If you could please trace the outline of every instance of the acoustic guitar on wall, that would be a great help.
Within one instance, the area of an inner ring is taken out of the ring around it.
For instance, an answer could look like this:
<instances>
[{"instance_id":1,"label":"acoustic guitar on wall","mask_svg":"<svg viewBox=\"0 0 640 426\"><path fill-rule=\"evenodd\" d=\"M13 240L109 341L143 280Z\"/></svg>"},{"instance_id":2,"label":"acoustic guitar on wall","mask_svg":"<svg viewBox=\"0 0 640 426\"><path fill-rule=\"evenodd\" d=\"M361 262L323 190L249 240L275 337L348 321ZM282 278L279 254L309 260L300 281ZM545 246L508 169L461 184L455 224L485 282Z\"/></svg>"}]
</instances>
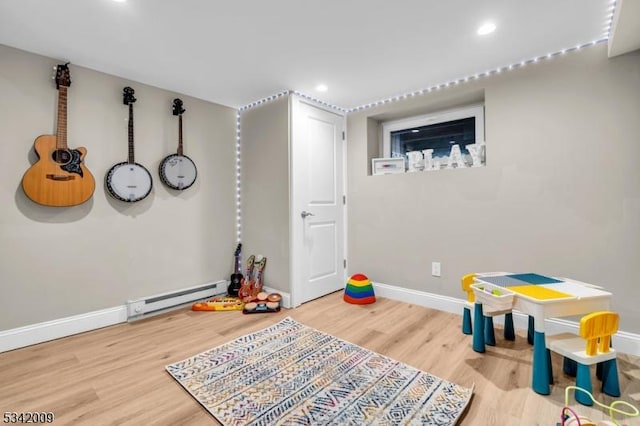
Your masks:
<instances>
[{"instance_id":1,"label":"acoustic guitar on wall","mask_svg":"<svg viewBox=\"0 0 640 426\"><path fill-rule=\"evenodd\" d=\"M95 189L95 181L93 176L84 164L84 158L86 154L86 148L82 147L71 149L67 146L67 92L71 82L69 69L67 64L57 66L55 78L58 92L57 128L56 135L41 135L34 141L34 149L39 159L25 173L22 180L22 187L28 198L39 204L47 206L63 207L79 205L90 199Z\"/></svg>"}]
</instances>

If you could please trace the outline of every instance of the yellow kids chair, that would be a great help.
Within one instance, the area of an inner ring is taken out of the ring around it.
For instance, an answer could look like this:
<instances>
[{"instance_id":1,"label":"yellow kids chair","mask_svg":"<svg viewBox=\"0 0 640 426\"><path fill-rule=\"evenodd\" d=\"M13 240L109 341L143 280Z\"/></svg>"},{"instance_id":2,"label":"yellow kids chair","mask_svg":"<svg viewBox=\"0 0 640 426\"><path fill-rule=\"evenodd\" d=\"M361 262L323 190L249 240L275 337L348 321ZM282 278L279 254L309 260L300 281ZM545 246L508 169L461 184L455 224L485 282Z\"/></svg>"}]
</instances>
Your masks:
<instances>
[{"instance_id":1,"label":"yellow kids chair","mask_svg":"<svg viewBox=\"0 0 640 426\"><path fill-rule=\"evenodd\" d=\"M598 376L602 382L602 392L610 396L619 397L620 391L615 348L611 348L611 336L618 331L619 315L614 312L603 311L585 315L580 322L579 336L567 333L547 337L547 344L548 350L558 353L564 357L564 363L563 368L564 372L572 376L576 376L576 386L586 390L591 393L592 389L590 369L591 364L602 364L601 372ZM594 403L584 392L575 392L575 400L582 404L590 406Z\"/></svg>"},{"instance_id":2,"label":"yellow kids chair","mask_svg":"<svg viewBox=\"0 0 640 426\"><path fill-rule=\"evenodd\" d=\"M496 345L493 321L494 316L505 314L504 333L505 340L515 340L515 335L512 312L511 309L505 310L493 310L486 305L483 310L484 322L484 340L486 344L493 346ZM464 334L472 335L471 311L474 307L475 297L473 290L470 286L474 283L475 273L471 273L463 276L461 280L462 286L462 290L467 293L467 300L463 309L463 319L462 330Z\"/></svg>"}]
</instances>

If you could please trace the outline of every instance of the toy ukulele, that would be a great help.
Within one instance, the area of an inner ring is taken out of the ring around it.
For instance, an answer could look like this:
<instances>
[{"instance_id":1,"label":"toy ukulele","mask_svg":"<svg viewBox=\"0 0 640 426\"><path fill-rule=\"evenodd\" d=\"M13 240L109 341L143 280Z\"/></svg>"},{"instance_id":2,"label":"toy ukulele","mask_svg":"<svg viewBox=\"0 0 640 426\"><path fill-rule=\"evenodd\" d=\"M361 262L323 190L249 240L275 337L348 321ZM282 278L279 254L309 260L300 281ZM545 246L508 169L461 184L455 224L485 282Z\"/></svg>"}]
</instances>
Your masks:
<instances>
[{"instance_id":1,"label":"toy ukulele","mask_svg":"<svg viewBox=\"0 0 640 426\"><path fill-rule=\"evenodd\" d=\"M234 273L230 277L230 282L227 291L228 295L233 297L237 297L242 284L243 276L241 272L240 256L242 244L238 243L237 247L234 254Z\"/></svg>"}]
</instances>

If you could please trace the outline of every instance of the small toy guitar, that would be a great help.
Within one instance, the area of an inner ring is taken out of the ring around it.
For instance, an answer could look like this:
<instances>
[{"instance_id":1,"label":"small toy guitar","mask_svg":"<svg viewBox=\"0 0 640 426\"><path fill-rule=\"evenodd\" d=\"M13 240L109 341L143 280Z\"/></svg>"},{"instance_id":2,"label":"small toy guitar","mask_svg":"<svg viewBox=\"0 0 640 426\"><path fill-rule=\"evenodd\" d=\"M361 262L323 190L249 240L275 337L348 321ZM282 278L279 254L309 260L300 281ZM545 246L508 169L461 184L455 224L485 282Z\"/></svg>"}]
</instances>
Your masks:
<instances>
[{"instance_id":1,"label":"small toy guitar","mask_svg":"<svg viewBox=\"0 0 640 426\"><path fill-rule=\"evenodd\" d=\"M243 275L240 271L241 266L240 263L240 257L242 244L238 243L237 247L234 254L234 271L230 278L230 283L228 287L227 292L229 296L237 297L242 284Z\"/></svg>"},{"instance_id":2,"label":"small toy guitar","mask_svg":"<svg viewBox=\"0 0 640 426\"><path fill-rule=\"evenodd\" d=\"M255 260L255 256L251 254L247 260L246 272L242 280L241 286L239 290L238 295L244 302L252 300L251 295L251 286L253 278L253 271Z\"/></svg>"},{"instance_id":3,"label":"small toy guitar","mask_svg":"<svg viewBox=\"0 0 640 426\"><path fill-rule=\"evenodd\" d=\"M242 286L239 295L245 303L256 299L258 294L262 291L263 283L263 274L266 266L267 258L259 255L257 265L257 271L254 278L253 273L255 258L252 254L250 258L251 262L251 269L248 268L248 273Z\"/></svg>"}]
</instances>

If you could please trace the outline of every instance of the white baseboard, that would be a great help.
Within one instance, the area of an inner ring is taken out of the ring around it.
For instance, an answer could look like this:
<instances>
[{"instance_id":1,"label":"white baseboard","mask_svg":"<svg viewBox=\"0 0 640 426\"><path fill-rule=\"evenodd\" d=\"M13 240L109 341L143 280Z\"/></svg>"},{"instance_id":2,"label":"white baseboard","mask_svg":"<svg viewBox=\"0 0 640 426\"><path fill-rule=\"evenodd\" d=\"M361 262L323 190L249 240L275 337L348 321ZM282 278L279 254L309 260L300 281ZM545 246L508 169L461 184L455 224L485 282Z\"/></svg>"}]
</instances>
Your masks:
<instances>
[{"instance_id":1,"label":"white baseboard","mask_svg":"<svg viewBox=\"0 0 640 426\"><path fill-rule=\"evenodd\" d=\"M377 297L378 296L413 304L456 314L461 315L465 304L465 300L456 298L429 293L376 282L372 282ZM640 335L628 332L620 331L614 335L613 341L615 349L620 352L638 356L640 356ZM546 334L551 335L568 332L574 334L578 334L579 326L577 322L554 318L545 321ZM519 312L513 311L514 328L525 330L528 328L528 316ZM504 316L499 316L493 319L497 323L503 324Z\"/></svg>"},{"instance_id":2,"label":"white baseboard","mask_svg":"<svg viewBox=\"0 0 640 426\"><path fill-rule=\"evenodd\" d=\"M0 331L0 353L7 351L72 335L120 323L127 322L127 306L123 305L64 318L35 324L12 329L4 331Z\"/></svg>"},{"instance_id":3,"label":"white baseboard","mask_svg":"<svg viewBox=\"0 0 640 426\"><path fill-rule=\"evenodd\" d=\"M93 330L120 323L127 322L127 305L123 305L54 320L2 331L0 331L0 353L84 332ZM282 296L281 307L290 308L290 293L284 293L279 290L265 287L265 291L271 293L279 292Z\"/></svg>"},{"instance_id":4,"label":"white baseboard","mask_svg":"<svg viewBox=\"0 0 640 426\"><path fill-rule=\"evenodd\" d=\"M0 353L19 348L113 325L127 321L127 306L123 305L64 318L26 326L0 332ZM460 315L465 304L465 300L380 283L372 282L377 296L405 302ZM619 331L614 337L615 347L619 352L640 356L640 335L623 331ZM551 335L566 332L577 334L579 326L576 322L559 319L548 319L546 323L547 334ZM528 325L527 315L514 311L514 326L519 329L526 330ZM282 296L281 304L285 309L290 307L290 295L279 290L265 287L266 292L279 292ZM495 323L503 323L503 317L495 317Z\"/></svg>"}]
</instances>

